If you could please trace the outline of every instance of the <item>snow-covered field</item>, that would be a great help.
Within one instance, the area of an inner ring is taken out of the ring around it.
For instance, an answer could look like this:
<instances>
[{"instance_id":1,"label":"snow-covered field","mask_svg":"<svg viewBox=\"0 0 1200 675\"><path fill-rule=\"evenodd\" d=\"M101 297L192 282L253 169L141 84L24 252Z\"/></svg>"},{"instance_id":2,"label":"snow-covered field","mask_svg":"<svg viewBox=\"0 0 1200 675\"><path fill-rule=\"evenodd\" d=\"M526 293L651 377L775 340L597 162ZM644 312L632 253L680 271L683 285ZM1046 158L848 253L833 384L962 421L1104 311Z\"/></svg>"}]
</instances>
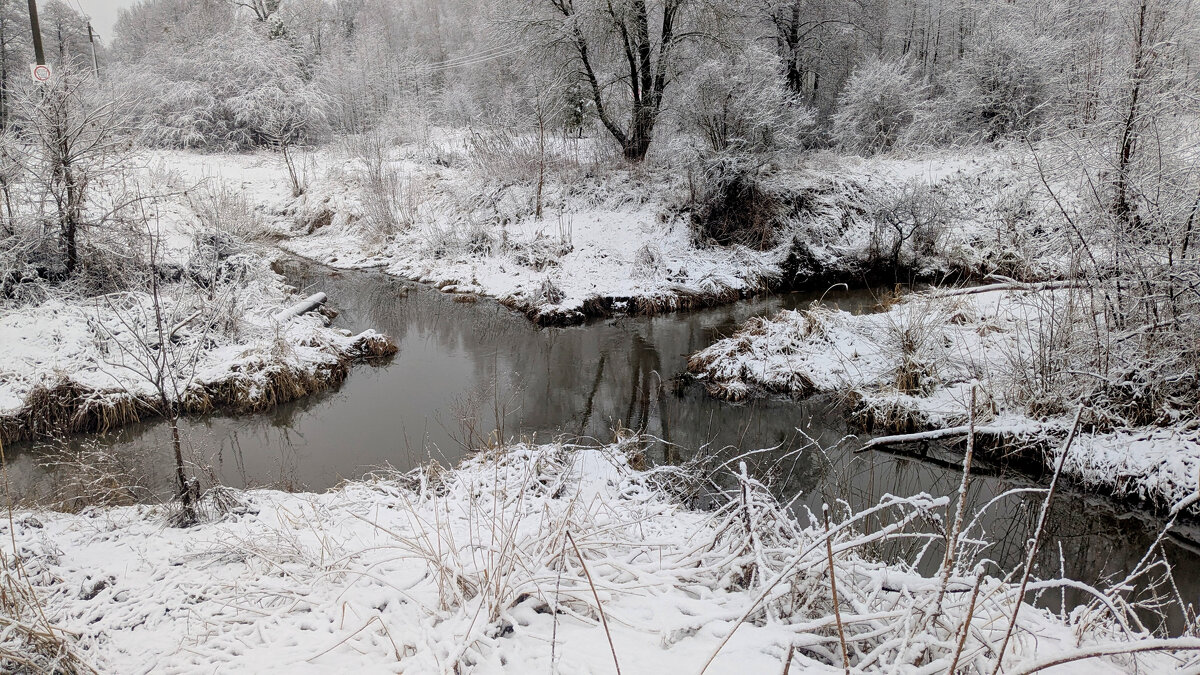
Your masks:
<instances>
[{"instance_id":1,"label":"snow-covered field","mask_svg":"<svg viewBox=\"0 0 1200 675\"><path fill-rule=\"evenodd\" d=\"M798 523L761 485L745 477L715 510L695 511L682 501L697 488L698 477L678 468L639 470L636 438L601 448L520 445L483 452L454 470L439 467L351 482L323 495L222 491L208 498L209 521L189 529L168 528L161 507L93 509L78 515L17 512L0 529L17 544L22 580L41 604L13 617L28 626L54 625L81 660L103 673L278 672L597 672L762 673L791 672L843 672L843 646L853 670L911 673L990 672L1016 606L1014 586L970 571L965 559L944 579L922 577L905 565L874 562L863 552L883 538L941 536L928 518L942 514L948 499L888 497L878 508L892 525L861 530L870 517L834 511L831 525ZM1004 657L1005 673L1027 673L1054 660L1100 655L1051 669L1054 673L1162 672L1191 665L1165 653L1121 654L1164 644L1133 627L1116 590L1101 602L1063 616L1022 604ZM15 647L22 631L0 632L0 647ZM1028 590L1055 589L1055 580L1034 581ZM838 591L836 609L830 587L831 559ZM9 564L9 588L17 574Z\"/></svg>"},{"instance_id":2,"label":"snow-covered field","mask_svg":"<svg viewBox=\"0 0 1200 675\"><path fill-rule=\"evenodd\" d=\"M938 292L909 295L878 314L857 315L818 307L802 311L785 311L770 319L754 319L735 334L691 356L689 367L714 395L735 401L761 393L805 396L820 391L846 396L865 425L892 431L934 430L961 427L968 423L972 387L976 388L976 422L984 434L1032 444L1048 466L1053 466L1059 443L1069 432L1077 405L1085 393L1072 370L1073 334L1087 336L1092 329L1082 317L1088 304L1072 298L1064 284L1043 284L1036 290L991 290L975 293ZM1084 434L1069 452L1063 471L1084 484L1117 496L1127 496L1168 508L1195 494L1200 473L1200 427L1165 406L1154 414L1176 422L1169 427L1125 425L1092 411L1087 419L1111 430Z\"/></svg>"}]
</instances>

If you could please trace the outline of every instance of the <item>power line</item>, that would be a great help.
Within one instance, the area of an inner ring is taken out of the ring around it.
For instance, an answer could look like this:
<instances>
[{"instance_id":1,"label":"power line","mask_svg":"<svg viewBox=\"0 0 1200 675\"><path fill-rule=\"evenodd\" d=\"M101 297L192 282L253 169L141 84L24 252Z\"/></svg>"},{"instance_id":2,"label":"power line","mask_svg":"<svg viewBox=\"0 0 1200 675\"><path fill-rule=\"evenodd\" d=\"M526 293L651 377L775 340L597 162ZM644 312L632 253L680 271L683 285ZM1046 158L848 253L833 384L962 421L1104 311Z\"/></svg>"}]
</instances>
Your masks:
<instances>
[{"instance_id":1,"label":"power line","mask_svg":"<svg viewBox=\"0 0 1200 675\"><path fill-rule=\"evenodd\" d=\"M476 53L458 57L435 63L417 65L405 70L406 74L430 74L484 63L517 54L525 50L524 46L516 47L494 47Z\"/></svg>"}]
</instances>

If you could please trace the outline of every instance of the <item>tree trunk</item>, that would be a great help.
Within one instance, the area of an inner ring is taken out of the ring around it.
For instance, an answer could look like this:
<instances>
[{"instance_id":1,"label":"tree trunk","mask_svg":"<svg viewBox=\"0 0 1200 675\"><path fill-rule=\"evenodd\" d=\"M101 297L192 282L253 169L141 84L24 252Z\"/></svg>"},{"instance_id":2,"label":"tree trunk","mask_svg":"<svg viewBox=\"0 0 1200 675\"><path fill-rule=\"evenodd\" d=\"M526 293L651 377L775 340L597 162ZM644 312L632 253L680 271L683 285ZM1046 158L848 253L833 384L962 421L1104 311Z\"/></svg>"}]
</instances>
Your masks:
<instances>
[{"instance_id":1,"label":"tree trunk","mask_svg":"<svg viewBox=\"0 0 1200 675\"><path fill-rule=\"evenodd\" d=\"M186 470L182 455L181 441L178 423L178 410L164 395L161 400L170 422L173 452L180 500L183 511L182 524L187 525L195 523L197 519L196 507L193 498L192 490L186 475Z\"/></svg>"},{"instance_id":2,"label":"tree trunk","mask_svg":"<svg viewBox=\"0 0 1200 675\"><path fill-rule=\"evenodd\" d=\"M1144 50L1147 4L1147 0L1141 0L1135 29L1132 79L1129 106L1122 129L1116 174L1116 193L1114 203L1114 211L1119 220L1126 225L1132 225L1136 219L1129 195L1129 182L1128 171L1133 159L1137 137L1136 129L1145 58Z\"/></svg>"},{"instance_id":3,"label":"tree trunk","mask_svg":"<svg viewBox=\"0 0 1200 675\"><path fill-rule=\"evenodd\" d=\"M653 130L657 116L656 111L646 104L635 104L631 120L630 131L623 144L624 157L628 160L634 162L641 162L645 158L652 139Z\"/></svg>"}]
</instances>

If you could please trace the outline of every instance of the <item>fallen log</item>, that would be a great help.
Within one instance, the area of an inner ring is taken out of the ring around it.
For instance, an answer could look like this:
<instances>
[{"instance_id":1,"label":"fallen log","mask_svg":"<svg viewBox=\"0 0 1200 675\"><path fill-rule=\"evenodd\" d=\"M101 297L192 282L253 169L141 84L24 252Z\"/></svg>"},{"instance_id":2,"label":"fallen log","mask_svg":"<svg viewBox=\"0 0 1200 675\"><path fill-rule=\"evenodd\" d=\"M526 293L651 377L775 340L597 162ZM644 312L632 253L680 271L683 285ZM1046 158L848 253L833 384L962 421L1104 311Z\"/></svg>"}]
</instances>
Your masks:
<instances>
[{"instance_id":1,"label":"fallen log","mask_svg":"<svg viewBox=\"0 0 1200 675\"><path fill-rule=\"evenodd\" d=\"M879 437L868 440L857 452L863 452L874 448L920 442L925 442L968 435L971 431L970 426L958 426L908 434L903 434ZM1018 427L1002 427L976 426L974 430L977 435L1001 436L1006 435L1021 434L1027 431Z\"/></svg>"},{"instance_id":2,"label":"fallen log","mask_svg":"<svg viewBox=\"0 0 1200 675\"><path fill-rule=\"evenodd\" d=\"M278 313L274 316L275 320L281 322L286 322L299 316L313 311L317 309L327 302L327 295L323 292L319 292L312 295L288 308Z\"/></svg>"}]
</instances>

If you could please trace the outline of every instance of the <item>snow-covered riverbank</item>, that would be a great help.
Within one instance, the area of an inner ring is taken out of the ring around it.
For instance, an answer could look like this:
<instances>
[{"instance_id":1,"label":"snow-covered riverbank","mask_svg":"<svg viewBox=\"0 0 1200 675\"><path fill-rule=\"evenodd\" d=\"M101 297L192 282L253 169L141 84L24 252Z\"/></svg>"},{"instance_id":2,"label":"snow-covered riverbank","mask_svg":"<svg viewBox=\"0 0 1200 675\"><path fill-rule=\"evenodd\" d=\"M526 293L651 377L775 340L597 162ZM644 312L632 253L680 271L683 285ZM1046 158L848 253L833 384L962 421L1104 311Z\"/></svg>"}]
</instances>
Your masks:
<instances>
[{"instance_id":1,"label":"snow-covered riverbank","mask_svg":"<svg viewBox=\"0 0 1200 675\"><path fill-rule=\"evenodd\" d=\"M790 655L792 672L841 672L840 620L852 669L871 671L888 665L900 672L989 672L1014 607L1015 588L991 577L976 578L963 561L947 581L920 576L903 564L875 563L864 551L884 538L928 536L928 517L943 513L947 499L889 497L879 508L893 525L863 530L866 514L850 517L835 508L827 547L825 525L797 523L757 482L744 478L715 511L697 511L685 505L699 478L675 467L639 471L636 439L601 448L520 445L484 452L455 469L432 467L406 475L379 475L320 495L222 491L207 499L211 521L186 530L165 527L163 509L147 507L96 509L77 515L17 512L11 522L21 566L48 624L56 626L78 656L101 672L207 672L216 669L245 672L609 672L618 661L622 672L782 672ZM1023 605L1005 657L1006 672L1025 672L1052 659L1101 654L1052 672L1120 673L1139 668L1160 672L1186 663L1164 654L1120 654L1160 644L1129 626L1121 603L1110 600L1063 617ZM0 647L18 647L21 631L6 631ZM830 549L838 592L837 608L830 591ZM17 619L38 626L34 608L28 606ZM1030 589L1054 589L1049 580L1031 583Z\"/></svg>"},{"instance_id":2,"label":"snow-covered riverbank","mask_svg":"<svg viewBox=\"0 0 1200 675\"><path fill-rule=\"evenodd\" d=\"M0 282L0 440L14 441L115 428L162 413L160 389L186 413L259 411L339 384L353 361L395 353L389 339L370 330L356 336L327 326L322 316L283 313L313 290L292 289L270 265L279 252L267 247L263 207L255 190L275 179L274 163L259 155L207 157L193 153L145 153L130 159L119 179L99 186L97 212L113 209L97 238L103 243L83 248L83 268L68 284L50 281L31 264L20 264Z\"/></svg>"},{"instance_id":3,"label":"snow-covered riverbank","mask_svg":"<svg viewBox=\"0 0 1200 675\"><path fill-rule=\"evenodd\" d=\"M1168 509L1195 493L1200 469L1200 431L1186 395L1158 389L1160 385L1143 382L1137 368L1107 376L1090 365L1096 354L1094 332L1107 332L1085 295L1073 294L1068 284L1045 284L1034 290L989 290L977 293L933 292L904 297L880 313L857 316L823 308L783 312L773 318L754 320L734 334L691 356L689 368L715 396L733 400L764 394L806 395L822 392L845 396L863 426L890 433L959 428L968 423L972 386L976 389L976 422L997 456L1017 454L1052 467L1080 400L1091 401L1084 419L1087 432L1074 444L1063 470L1085 486ZM1129 345L1124 362L1133 364L1133 340L1110 334L1111 343ZM1176 385L1187 389L1186 374Z\"/></svg>"},{"instance_id":4,"label":"snow-covered riverbank","mask_svg":"<svg viewBox=\"0 0 1200 675\"><path fill-rule=\"evenodd\" d=\"M11 442L70 432L103 431L159 415L157 378L189 414L221 409L237 412L257 411L337 385L344 379L352 362L394 353L389 339L371 330L355 336L326 326L319 315L280 318L278 314L298 299L261 259L247 257L240 263L257 271L239 287L238 299L198 296L185 284L166 285L158 298L171 338L168 359L158 366L153 297L145 292L127 292L86 299L56 298L0 313L0 440Z\"/></svg>"},{"instance_id":5,"label":"snow-covered riverbank","mask_svg":"<svg viewBox=\"0 0 1200 675\"><path fill-rule=\"evenodd\" d=\"M443 131L436 142L401 146L375 162L324 150L306 194L286 206L274 231L286 233L281 245L289 251L340 268L382 267L392 274L432 284L446 292L492 297L543 324L577 323L595 315L656 313L723 303L777 288L814 287L845 280L854 283L994 272L1038 276L1056 275L1054 245L1026 251L1019 242L1038 213L1018 166L1023 157L1013 152L874 159L827 155L786 166L770 164L752 170L753 198L723 183L730 177L708 176L682 180L682 168L638 169L581 164L569 145L553 150L537 216L538 182L519 173L503 174L480 158L462 134ZM744 227L720 246L701 233ZM708 180L716 194L698 195L696 183ZM741 221L746 218L763 219L757 227ZM377 186L382 175L389 189Z\"/></svg>"}]
</instances>

